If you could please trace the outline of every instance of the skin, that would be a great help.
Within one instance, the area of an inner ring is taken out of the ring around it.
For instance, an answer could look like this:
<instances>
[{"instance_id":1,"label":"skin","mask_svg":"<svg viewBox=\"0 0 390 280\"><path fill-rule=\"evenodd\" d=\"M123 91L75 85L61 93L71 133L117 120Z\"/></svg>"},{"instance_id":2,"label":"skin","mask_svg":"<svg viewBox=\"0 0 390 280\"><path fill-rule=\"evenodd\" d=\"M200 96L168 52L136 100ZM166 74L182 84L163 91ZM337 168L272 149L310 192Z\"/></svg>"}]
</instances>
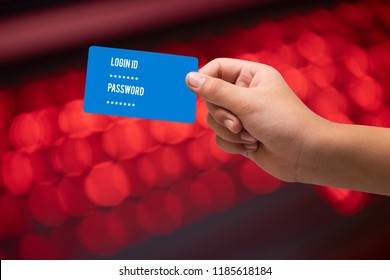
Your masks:
<instances>
[{"instance_id":1,"label":"skin","mask_svg":"<svg viewBox=\"0 0 390 280\"><path fill-rule=\"evenodd\" d=\"M186 78L187 85L193 92L204 99L208 107L207 122L215 132L217 145L228 153L241 154L251 159L260 167L279 179L289 182L298 182L339 187L390 196L390 129L356 125L348 125L333 123L317 115L304 105L289 87L278 71L267 65L235 59L219 58L210 62L197 72L190 72Z\"/></svg>"}]
</instances>

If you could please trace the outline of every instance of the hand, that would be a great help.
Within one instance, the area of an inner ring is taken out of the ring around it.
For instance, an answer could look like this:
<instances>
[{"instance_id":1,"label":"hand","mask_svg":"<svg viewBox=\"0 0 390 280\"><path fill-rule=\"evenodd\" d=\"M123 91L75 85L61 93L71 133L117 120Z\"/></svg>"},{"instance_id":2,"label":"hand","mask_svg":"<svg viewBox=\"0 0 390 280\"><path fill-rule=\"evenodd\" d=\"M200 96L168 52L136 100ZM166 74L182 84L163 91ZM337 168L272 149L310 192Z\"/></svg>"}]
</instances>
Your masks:
<instances>
[{"instance_id":1,"label":"hand","mask_svg":"<svg viewBox=\"0 0 390 280\"><path fill-rule=\"evenodd\" d=\"M215 132L217 145L227 152L244 155L256 162L259 166L274 176L282 180L291 182L300 181L302 170L305 166L307 160L311 158L311 149L317 135L325 131L328 122L314 113L306 107L288 86L278 71L269 66L257 63L234 59L220 58L212 61L203 67L198 73L192 72L187 75L186 82L190 89L205 100L209 111L207 118L208 123Z\"/></svg>"}]
</instances>

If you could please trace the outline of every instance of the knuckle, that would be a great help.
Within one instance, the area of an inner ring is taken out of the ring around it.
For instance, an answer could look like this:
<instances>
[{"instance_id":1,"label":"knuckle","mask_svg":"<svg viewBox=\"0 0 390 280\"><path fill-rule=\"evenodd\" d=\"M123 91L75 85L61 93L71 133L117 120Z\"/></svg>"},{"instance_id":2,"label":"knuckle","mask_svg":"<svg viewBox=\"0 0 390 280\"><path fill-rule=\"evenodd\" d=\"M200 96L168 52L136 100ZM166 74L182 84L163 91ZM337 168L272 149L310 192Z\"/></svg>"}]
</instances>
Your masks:
<instances>
[{"instance_id":1,"label":"knuckle","mask_svg":"<svg viewBox=\"0 0 390 280\"><path fill-rule=\"evenodd\" d=\"M220 108L218 109L216 109L213 115L214 115L214 118L220 123L222 123L226 118L227 120L228 116L225 110Z\"/></svg>"}]
</instances>

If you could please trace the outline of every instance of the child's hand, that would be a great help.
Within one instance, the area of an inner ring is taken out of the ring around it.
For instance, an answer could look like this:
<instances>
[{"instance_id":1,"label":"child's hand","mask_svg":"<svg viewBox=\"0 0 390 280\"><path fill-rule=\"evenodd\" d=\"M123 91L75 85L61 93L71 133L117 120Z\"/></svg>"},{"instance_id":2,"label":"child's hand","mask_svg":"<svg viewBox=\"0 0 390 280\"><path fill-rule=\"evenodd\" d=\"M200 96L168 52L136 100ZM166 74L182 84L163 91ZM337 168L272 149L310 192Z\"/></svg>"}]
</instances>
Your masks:
<instances>
[{"instance_id":1,"label":"child's hand","mask_svg":"<svg viewBox=\"0 0 390 280\"><path fill-rule=\"evenodd\" d=\"M233 59L221 58L212 61L206 65L197 73L189 73L186 78L189 88L205 100L209 109L209 113L207 117L208 123L217 134L216 143L226 152L245 155L253 160L261 167L273 175L285 181L299 181L301 169L305 164L306 155L317 135L322 129L326 127L327 121L321 118L308 109L292 91L285 82L281 75L272 67L257 63Z\"/></svg>"},{"instance_id":2,"label":"child's hand","mask_svg":"<svg viewBox=\"0 0 390 280\"><path fill-rule=\"evenodd\" d=\"M226 152L243 154L253 160L266 171L282 180L347 188L380 194L390 195L390 129L366 126L338 124L325 120L308 109L291 90L277 70L262 64L232 59L221 58L212 61L206 65L197 73L189 73L186 78L189 88L205 100L209 109L208 122L217 135L217 143Z\"/></svg>"}]
</instances>

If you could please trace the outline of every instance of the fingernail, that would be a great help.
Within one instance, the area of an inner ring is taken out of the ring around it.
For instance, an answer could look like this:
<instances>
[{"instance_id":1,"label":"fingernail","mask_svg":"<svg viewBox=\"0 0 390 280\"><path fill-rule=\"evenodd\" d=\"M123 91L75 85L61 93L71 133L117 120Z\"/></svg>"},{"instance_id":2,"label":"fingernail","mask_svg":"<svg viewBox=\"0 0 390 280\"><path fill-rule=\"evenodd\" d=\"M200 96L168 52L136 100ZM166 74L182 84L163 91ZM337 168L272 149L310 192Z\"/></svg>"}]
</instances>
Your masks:
<instances>
[{"instance_id":1,"label":"fingernail","mask_svg":"<svg viewBox=\"0 0 390 280\"><path fill-rule=\"evenodd\" d=\"M197 88L199 87L205 82L206 78L202 75L196 72L191 72L187 74L187 78L189 85L195 88Z\"/></svg>"},{"instance_id":2,"label":"fingernail","mask_svg":"<svg viewBox=\"0 0 390 280\"><path fill-rule=\"evenodd\" d=\"M255 138L248 133L249 132L244 131L242 133L241 131L240 137L243 141L250 142L254 142L255 140Z\"/></svg>"},{"instance_id":3,"label":"fingernail","mask_svg":"<svg viewBox=\"0 0 390 280\"><path fill-rule=\"evenodd\" d=\"M233 128L234 122L232 120L228 119L227 118L224 122L225 127L229 129L229 130L233 132Z\"/></svg>"},{"instance_id":4,"label":"fingernail","mask_svg":"<svg viewBox=\"0 0 390 280\"><path fill-rule=\"evenodd\" d=\"M258 146L258 143L253 143L255 144L245 144L244 147L248 150L257 150Z\"/></svg>"}]
</instances>

